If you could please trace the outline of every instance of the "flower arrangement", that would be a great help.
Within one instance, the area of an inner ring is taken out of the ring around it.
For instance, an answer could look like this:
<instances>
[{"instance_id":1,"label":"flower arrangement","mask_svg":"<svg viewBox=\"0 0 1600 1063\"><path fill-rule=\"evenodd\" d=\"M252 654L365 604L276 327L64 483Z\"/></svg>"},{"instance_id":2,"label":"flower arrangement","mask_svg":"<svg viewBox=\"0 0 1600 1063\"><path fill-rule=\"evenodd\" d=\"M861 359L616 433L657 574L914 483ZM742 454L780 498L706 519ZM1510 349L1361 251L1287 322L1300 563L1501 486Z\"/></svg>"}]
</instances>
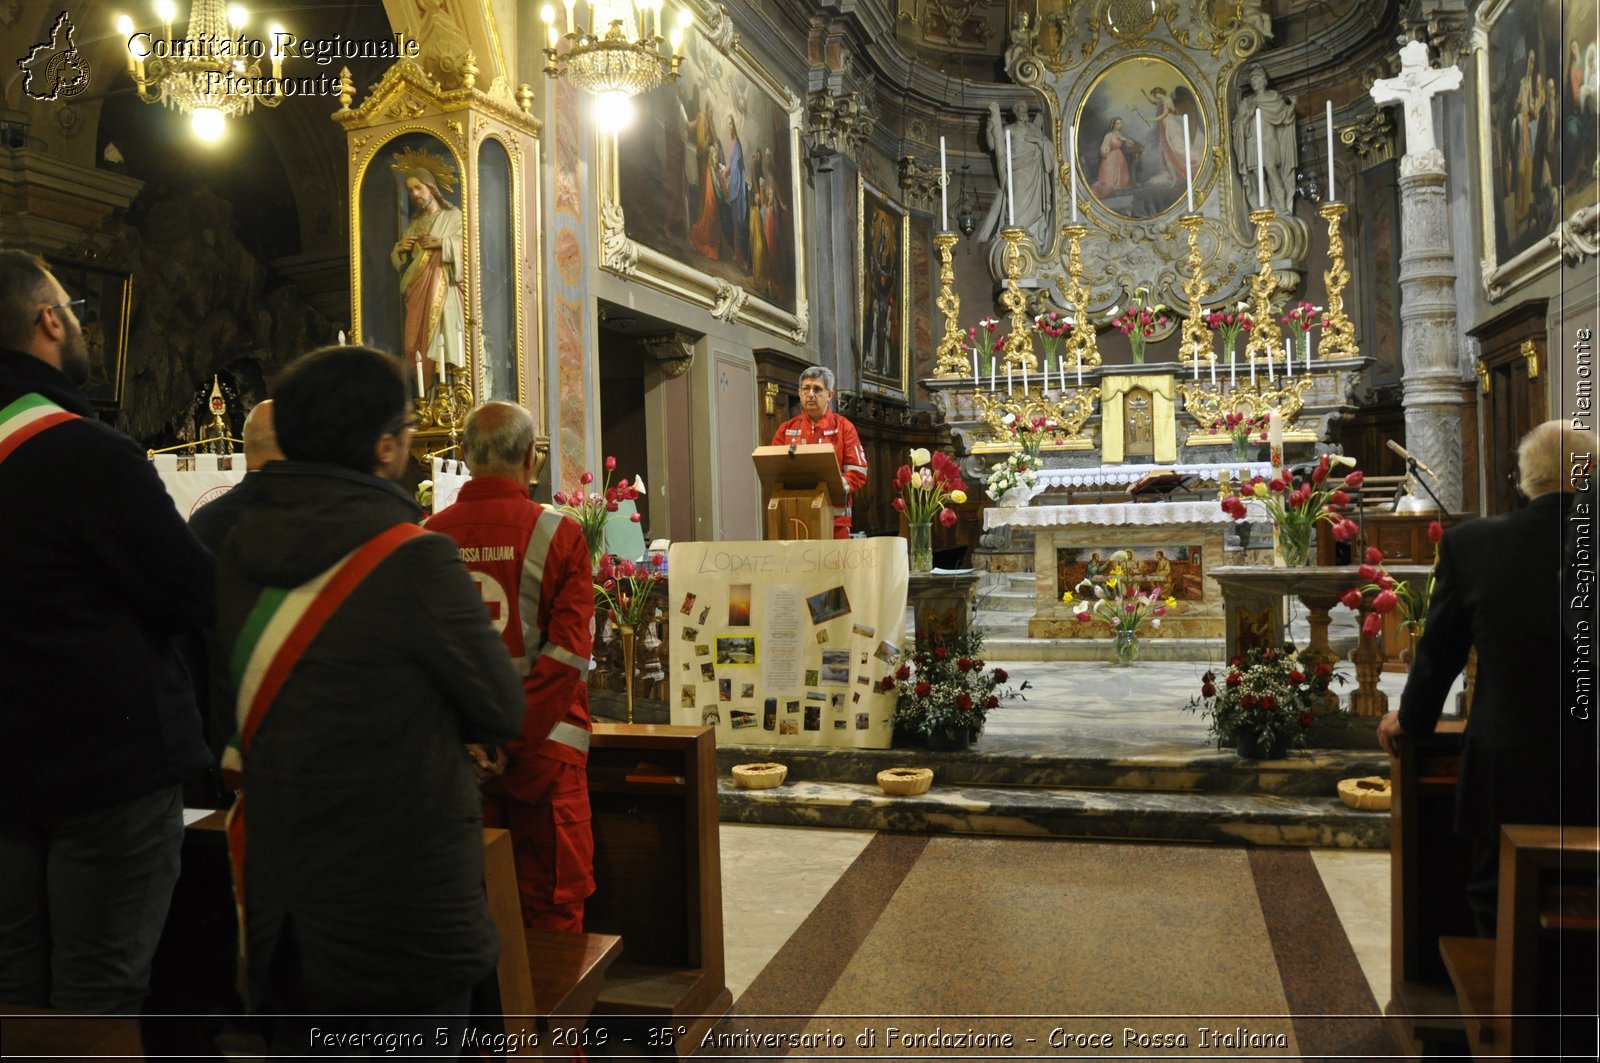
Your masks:
<instances>
[{"instance_id":1,"label":"flower arrangement","mask_svg":"<svg viewBox=\"0 0 1600 1063\"><path fill-rule=\"evenodd\" d=\"M1145 344L1158 329L1166 328L1171 322L1164 312L1168 309L1164 304L1145 305L1145 301L1149 296L1149 288L1141 287L1136 290L1128 309L1119 313L1116 307L1111 308L1113 316L1110 323L1128 336L1135 363L1143 363Z\"/></svg>"},{"instance_id":2,"label":"flower arrangement","mask_svg":"<svg viewBox=\"0 0 1600 1063\"><path fill-rule=\"evenodd\" d=\"M1040 336L1043 349L1043 363L1048 369L1048 363L1056 357L1063 339L1071 330L1073 326L1067 318L1061 316L1054 310L1048 310L1033 318L1033 328Z\"/></svg>"},{"instance_id":3,"label":"flower arrangement","mask_svg":"<svg viewBox=\"0 0 1600 1063\"><path fill-rule=\"evenodd\" d=\"M607 456L604 461L605 478L600 492L586 490L596 481L593 473L586 470L580 476L580 489L566 492L557 491L552 496L557 508L577 520L584 534L594 565L597 571L605 551L605 527L610 514L618 511L620 502L638 499L642 493L642 478L631 483L625 479L614 485L611 481L617 464L614 456ZM637 524L640 520L640 515L634 512L630 519Z\"/></svg>"},{"instance_id":4,"label":"flower arrangement","mask_svg":"<svg viewBox=\"0 0 1600 1063\"><path fill-rule=\"evenodd\" d=\"M955 512L948 503L962 504L967 500L964 482L957 464L940 450L931 452L925 448L915 448L910 453L910 464L901 466L894 479L894 488L898 493L892 504L894 509L905 514L910 524L930 523L935 517L946 527L954 526L956 519Z\"/></svg>"},{"instance_id":5,"label":"flower arrangement","mask_svg":"<svg viewBox=\"0 0 1600 1063\"><path fill-rule=\"evenodd\" d=\"M1246 456L1251 436L1259 432L1259 442L1266 442L1268 438L1267 430L1268 418L1260 415L1247 415L1241 411L1236 410L1212 420L1210 431L1215 434L1227 434L1230 438L1235 457L1242 461Z\"/></svg>"},{"instance_id":6,"label":"flower arrangement","mask_svg":"<svg viewBox=\"0 0 1600 1063\"><path fill-rule=\"evenodd\" d=\"M603 557L594 578L597 604L604 609L606 618L613 624L636 629L651 617L650 596L652 589L666 578L665 565L648 554L644 561L637 563L626 559L615 561L609 557Z\"/></svg>"},{"instance_id":7,"label":"flower arrangement","mask_svg":"<svg viewBox=\"0 0 1600 1063\"><path fill-rule=\"evenodd\" d=\"M1213 312L1206 316L1205 324L1220 337L1228 352L1230 364L1234 361L1235 349L1240 332L1249 332L1253 326L1253 319L1248 310L1248 303L1240 302L1232 310Z\"/></svg>"},{"instance_id":8,"label":"flower arrangement","mask_svg":"<svg viewBox=\"0 0 1600 1063\"><path fill-rule=\"evenodd\" d=\"M1299 345L1303 356L1309 366L1311 347L1311 328L1323 325L1323 308L1302 300L1294 307L1288 310L1279 320L1280 325L1290 334L1298 333L1300 337Z\"/></svg>"},{"instance_id":9,"label":"flower arrangement","mask_svg":"<svg viewBox=\"0 0 1600 1063\"><path fill-rule=\"evenodd\" d=\"M998 501L1013 489L1020 487L1030 489L1036 486L1040 459L1024 450L1009 453L1004 459L992 466L986 482L986 492L991 499Z\"/></svg>"},{"instance_id":10,"label":"flower arrangement","mask_svg":"<svg viewBox=\"0 0 1600 1063\"><path fill-rule=\"evenodd\" d=\"M934 736L943 732L978 733L984 727L988 713L999 706L1002 700L1021 696L1029 687L1027 680L1012 688L1009 675L1003 668L991 667L982 659L983 634L974 628L965 635L944 639L918 638L914 649L897 656L894 669L880 680L879 690L897 695L894 724L897 731Z\"/></svg>"},{"instance_id":11,"label":"flower arrangement","mask_svg":"<svg viewBox=\"0 0 1600 1063\"><path fill-rule=\"evenodd\" d=\"M1130 552L1118 550L1110 556L1111 565L1103 582L1085 579L1072 591L1064 592L1062 601L1072 605L1078 622L1098 621L1106 624L1115 634L1138 635L1146 627L1159 628L1162 619L1176 604L1176 599L1163 594L1164 588L1157 586L1142 591L1128 575L1126 566L1132 558Z\"/></svg>"},{"instance_id":12,"label":"flower arrangement","mask_svg":"<svg viewBox=\"0 0 1600 1063\"><path fill-rule=\"evenodd\" d=\"M1433 558L1425 584L1419 589L1410 584L1397 582L1386 570L1382 551L1376 547L1368 547L1357 574L1367 583L1346 590L1341 599L1344 605L1353 610L1369 609L1361 624L1364 635L1377 637L1381 634L1384 616L1398 608L1403 624L1414 645L1422 636L1436 581L1436 571L1443 528L1438 520L1430 522L1427 531L1428 537L1435 545Z\"/></svg>"},{"instance_id":13,"label":"flower arrangement","mask_svg":"<svg viewBox=\"0 0 1600 1063\"><path fill-rule=\"evenodd\" d=\"M998 319L991 317L981 318L976 326L968 329L969 343L975 351L987 352L989 356L989 366L991 374L996 371L1000 354L1004 351L1005 337L995 335L999 323ZM984 334L981 344L979 337L980 329Z\"/></svg>"},{"instance_id":14,"label":"flower arrangement","mask_svg":"<svg viewBox=\"0 0 1600 1063\"><path fill-rule=\"evenodd\" d=\"M1364 480L1361 471L1350 472L1341 479L1329 479L1335 463L1354 465L1353 459L1323 454L1308 479L1295 476L1285 469L1268 481L1257 475L1242 483L1237 494L1231 494L1221 500L1222 510L1236 521L1247 517L1247 500L1259 503L1267 510L1277 528L1280 545L1287 565L1303 565L1309 561L1312 530L1317 522L1328 522L1337 541L1348 541L1359 533L1359 527L1342 512L1350 499L1345 489L1358 489Z\"/></svg>"},{"instance_id":15,"label":"flower arrangement","mask_svg":"<svg viewBox=\"0 0 1600 1063\"><path fill-rule=\"evenodd\" d=\"M1209 670L1202 677L1201 693L1184 707L1188 711L1202 711L1220 748L1229 743L1237 743L1241 756L1256 756L1282 748L1303 746L1305 732L1314 722L1314 706L1336 677L1329 662L1304 660L1290 642L1280 648L1254 647L1231 661L1220 688L1215 673Z\"/></svg>"}]
</instances>

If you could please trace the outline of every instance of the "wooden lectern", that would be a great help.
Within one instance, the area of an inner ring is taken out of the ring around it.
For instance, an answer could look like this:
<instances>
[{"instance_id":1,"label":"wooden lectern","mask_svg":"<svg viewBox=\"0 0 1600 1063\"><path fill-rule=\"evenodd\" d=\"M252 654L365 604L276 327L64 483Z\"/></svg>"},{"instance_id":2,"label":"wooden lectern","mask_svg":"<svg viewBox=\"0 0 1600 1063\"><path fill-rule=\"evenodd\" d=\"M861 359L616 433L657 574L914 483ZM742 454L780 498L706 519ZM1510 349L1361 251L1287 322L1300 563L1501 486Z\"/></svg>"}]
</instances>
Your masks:
<instances>
[{"instance_id":1,"label":"wooden lectern","mask_svg":"<svg viewBox=\"0 0 1600 1063\"><path fill-rule=\"evenodd\" d=\"M770 540L807 539L832 539L836 511L847 504L847 490L835 451L829 444L757 447L752 456L766 499L765 539Z\"/></svg>"}]
</instances>

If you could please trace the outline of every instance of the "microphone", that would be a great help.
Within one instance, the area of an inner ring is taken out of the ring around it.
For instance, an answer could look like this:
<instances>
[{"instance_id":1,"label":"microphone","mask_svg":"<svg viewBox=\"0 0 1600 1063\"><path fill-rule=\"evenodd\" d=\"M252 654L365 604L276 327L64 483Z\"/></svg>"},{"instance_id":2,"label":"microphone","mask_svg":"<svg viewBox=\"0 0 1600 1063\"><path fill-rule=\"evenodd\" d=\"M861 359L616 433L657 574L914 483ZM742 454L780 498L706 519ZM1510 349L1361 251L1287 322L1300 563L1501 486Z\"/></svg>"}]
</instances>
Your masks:
<instances>
[{"instance_id":1,"label":"microphone","mask_svg":"<svg viewBox=\"0 0 1600 1063\"><path fill-rule=\"evenodd\" d=\"M1400 444L1391 438L1386 444L1389 449L1404 459L1408 464L1425 473L1437 482L1441 481L1437 474Z\"/></svg>"}]
</instances>

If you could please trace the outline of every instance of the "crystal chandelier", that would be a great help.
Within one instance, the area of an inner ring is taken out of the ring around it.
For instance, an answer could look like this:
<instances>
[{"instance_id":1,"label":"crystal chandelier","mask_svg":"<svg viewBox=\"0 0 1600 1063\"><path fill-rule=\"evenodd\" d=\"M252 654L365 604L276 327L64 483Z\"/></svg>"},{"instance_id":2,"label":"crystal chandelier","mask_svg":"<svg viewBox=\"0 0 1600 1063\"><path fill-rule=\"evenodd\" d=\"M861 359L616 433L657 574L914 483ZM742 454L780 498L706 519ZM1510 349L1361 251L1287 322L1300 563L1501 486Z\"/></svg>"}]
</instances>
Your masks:
<instances>
[{"instance_id":1,"label":"crystal chandelier","mask_svg":"<svg viewBox=\"0 0 1600 1063\"><path fill-rule=\"evenodd\" d=\"M250 113L256 105L275 107L282 103L281 74L283 29L276 25L270 27L268 44L246 38L240 33L249 18L245 7L234 5L224 10L223 0L194 0L184 36L174 41L172 23L177 11L172 0L156 0L154 7L163 28L162 34L134 30L133 22L126 14L117 18L117 29L128 45L128 70L136 85L140 100L164 105L190 115L193 130L202 141L214 142L222 136L227 118ZM270 53L272 78L262 78L260 60L264 53Z\"/></svg>"},{"instance_id":2,"label":"crystal chandelier","mask_svg":"<svg viewBox=\"0 0 1600 1063\"><path fill-rule=\"evenodd\" d=\"M564 0L566 33L557 28L554 7L546 3L540 12L548 37L546 75L552 78L568 77L576 88L596 95L602 116L613 128L625 125L632 115L631 98L678 78L683 37L692 18L687 10L680 11L677 25L670 32L670 52L662 51L662 0L587 0L589 25L585 31L575 13L576 0Z\"/></svg>"}]
</instances>

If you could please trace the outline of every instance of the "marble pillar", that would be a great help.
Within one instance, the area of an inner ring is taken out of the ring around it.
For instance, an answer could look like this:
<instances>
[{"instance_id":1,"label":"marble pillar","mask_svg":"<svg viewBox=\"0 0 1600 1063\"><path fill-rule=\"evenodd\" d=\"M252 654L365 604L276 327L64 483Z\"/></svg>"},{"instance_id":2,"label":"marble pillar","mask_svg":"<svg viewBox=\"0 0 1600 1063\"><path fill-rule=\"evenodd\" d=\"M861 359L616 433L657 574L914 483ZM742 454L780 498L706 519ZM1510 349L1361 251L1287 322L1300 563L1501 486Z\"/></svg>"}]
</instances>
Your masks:
<instances>
[{"instance_id":1,"label":"marble pillar","mask_svg":"<svg viewBox=\"0 0 1600 1063\"><path fill-rule=\"evenodd\" d=\"M1432 96L1459 88L1462 74L1457 68L1429 68L1426 45L1415 40L1401 49L1401 75L1373 83L1371 95L1379 105L1400 105L1404 110L1407 150L1400 163L1401 214L1400 307L1406 447L1440 478L1430 485L1446 510L1457 513L1463 505L1461 416L1465 413L1461 396L1455 287L1457 273L1452 249L1444 157L1434 138Z\"/></svg>"}]
</instances>

